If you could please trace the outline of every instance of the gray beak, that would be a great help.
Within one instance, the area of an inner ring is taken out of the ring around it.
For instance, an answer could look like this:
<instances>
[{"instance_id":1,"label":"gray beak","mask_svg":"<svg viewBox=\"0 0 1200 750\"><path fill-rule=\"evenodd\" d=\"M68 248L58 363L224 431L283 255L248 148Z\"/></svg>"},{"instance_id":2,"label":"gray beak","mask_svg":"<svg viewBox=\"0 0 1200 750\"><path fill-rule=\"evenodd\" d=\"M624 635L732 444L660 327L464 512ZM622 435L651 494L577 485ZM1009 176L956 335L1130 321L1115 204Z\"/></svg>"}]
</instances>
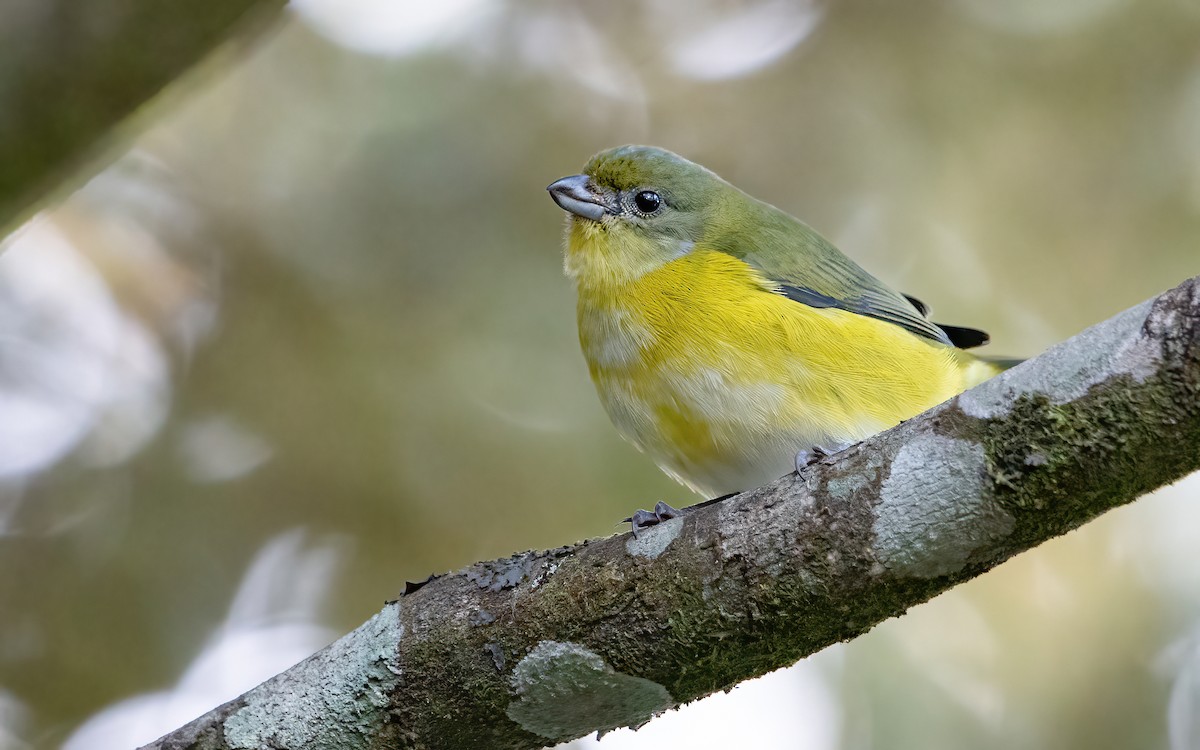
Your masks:
<instances>
[{"instance_id":1,"label":"gray beak","mask_svg":"<svg viewBox=\"0 0 1200 750\"><path fill-rule=\"evenodd\" d=\"M559 207L575 215L595 221L600 221L606 213L613 213L610 198L596 191L595 187L590 185L590 177L581 174L562 178L549 185L547 189L551 197Z\"/></svg>"}]
</instances>

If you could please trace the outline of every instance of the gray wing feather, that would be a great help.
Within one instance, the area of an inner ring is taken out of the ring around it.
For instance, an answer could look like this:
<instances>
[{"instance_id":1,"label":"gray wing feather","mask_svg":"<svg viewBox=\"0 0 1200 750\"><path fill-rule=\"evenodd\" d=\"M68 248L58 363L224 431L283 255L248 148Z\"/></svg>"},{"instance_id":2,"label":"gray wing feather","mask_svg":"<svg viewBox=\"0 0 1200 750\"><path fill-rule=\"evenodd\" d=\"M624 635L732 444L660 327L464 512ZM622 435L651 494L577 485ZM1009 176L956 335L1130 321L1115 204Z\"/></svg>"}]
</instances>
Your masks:
<instances>
[{"instance_id":1,"label":"gray wing feather","mask_svg":"<svg viewBox=\"0 0 1200 750\"><path fill-rule=\"evenodd\" d=\"M871 317L900 326L917 335L951 346L951 340L943 330L927 319L920 308L903 295L891 289L860 267L808 226L769 206L773 213L762 234L751 239L751 245L762 243L782 244L788 241L801 244L794 252L765 254L752 248L727 246L722 248L760 270L767 278L779 284L780 293L798 302L815 307L832 307Z\"/></svg>"}]
</instances>

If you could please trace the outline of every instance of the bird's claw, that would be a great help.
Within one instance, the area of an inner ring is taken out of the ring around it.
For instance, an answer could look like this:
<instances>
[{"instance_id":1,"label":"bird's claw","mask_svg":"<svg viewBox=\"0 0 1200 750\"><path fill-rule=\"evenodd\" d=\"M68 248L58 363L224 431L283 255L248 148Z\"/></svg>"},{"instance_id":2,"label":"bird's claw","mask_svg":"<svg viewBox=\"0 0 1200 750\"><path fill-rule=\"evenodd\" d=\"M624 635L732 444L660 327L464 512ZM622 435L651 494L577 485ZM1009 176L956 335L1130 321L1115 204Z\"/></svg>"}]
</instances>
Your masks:
<instances>
[{"instance_id":1,"label":"bird's claw","mask_svg":"<svg viewBox=\"0 0 1200 750\"><path fill-rule=\"evenodd\" d=\"M836 444L832 448L816 445L798 451L795 457L795 470L797 474L802 474L805 469L817 463L829 464L832 457L849 447L850 443Z\"/></svg>"},{"instance_id":2,"label":"bird's claw","mask_svg":"<svg viewBox=\"0 0 1200 750\"><path fill-rule=\"evenodd\" d=\"M653 526L667 520L681 516L683 512L659 500L651 511L639 509L630 516L622 521L631 523L631 529L634 537L637 538L639 530Z\"/></svg>"}]
</instances>

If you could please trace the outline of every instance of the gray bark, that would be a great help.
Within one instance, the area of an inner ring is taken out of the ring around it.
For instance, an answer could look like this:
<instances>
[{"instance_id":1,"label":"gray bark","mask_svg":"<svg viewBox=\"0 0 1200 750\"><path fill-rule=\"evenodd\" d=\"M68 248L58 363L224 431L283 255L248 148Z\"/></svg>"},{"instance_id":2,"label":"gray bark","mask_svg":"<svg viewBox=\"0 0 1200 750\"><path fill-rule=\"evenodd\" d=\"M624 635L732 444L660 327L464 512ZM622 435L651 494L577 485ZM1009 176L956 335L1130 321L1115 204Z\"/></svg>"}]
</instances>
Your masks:
<instances>
[{"instance_id":1,"label":"gray bark","mask_svg":"<svg viewBox=\"0 0 1200 750\"><path fill-rule=\"evenodd\" d=\"M795 477L703 507L632 538L629 534L472 565L390 603L366 624L301 664L147 747L152 748L536 748L614 727L640 724L666 710L794 662L833 643L846 640L1023 551L1200 468L1200 277L1107 321L994 379Z\"/></svg>"},{"instance_id":2,"label":"gray bark","mask_svg":"<svg viewBox=\"0 0 1200 750\"><path fill-rule=\"evenodd\" d=\"M262 23L283 5L283 0L187 0L180 2L151 0L0 0L0 166L0 236L26 216L37 202L79 168L82 159L99 156L103 138L118 124L251 17Z\"/></svg>"}]
</instances>

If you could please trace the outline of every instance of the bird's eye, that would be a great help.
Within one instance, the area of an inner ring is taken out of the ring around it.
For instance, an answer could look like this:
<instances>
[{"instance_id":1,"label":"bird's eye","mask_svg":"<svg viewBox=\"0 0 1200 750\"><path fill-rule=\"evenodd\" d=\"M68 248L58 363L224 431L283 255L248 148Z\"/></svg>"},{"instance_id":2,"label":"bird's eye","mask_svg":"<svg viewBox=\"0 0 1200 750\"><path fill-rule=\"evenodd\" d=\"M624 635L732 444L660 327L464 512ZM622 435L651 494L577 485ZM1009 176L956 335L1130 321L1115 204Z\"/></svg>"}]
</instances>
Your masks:
<instances>
[{"instance_id":1,"label":"bird's eye","mask_svg":"<svg viewBox=\"0 0 1200 750\"><path fill-rule=\"evenodd\" d=\"M656 192L650 191L641 191L634 198L634 203L637 209L643 213L650 214L658 210L662 203L660 196Z\"/></svg>"}]
</instances>

